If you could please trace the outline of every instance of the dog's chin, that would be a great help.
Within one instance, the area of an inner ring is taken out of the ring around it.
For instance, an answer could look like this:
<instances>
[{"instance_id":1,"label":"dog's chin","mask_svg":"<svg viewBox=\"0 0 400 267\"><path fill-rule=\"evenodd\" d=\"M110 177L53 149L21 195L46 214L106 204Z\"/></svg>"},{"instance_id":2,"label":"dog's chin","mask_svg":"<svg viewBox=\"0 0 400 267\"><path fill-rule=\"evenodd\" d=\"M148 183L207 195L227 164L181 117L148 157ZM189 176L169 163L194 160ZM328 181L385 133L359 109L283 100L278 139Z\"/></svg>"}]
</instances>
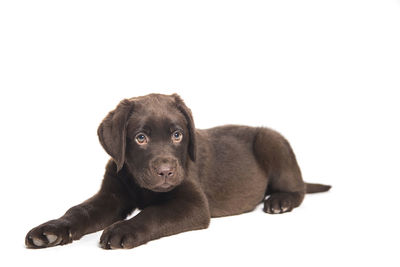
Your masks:
<instances>
[{"instance_id":1,"label":"dog's chin","mask_svg":"<svg viewBox=\"0 0 400 267\"><path fill-rule=\"evenodd\" d=\"M173 185L165 183L166 184L164 184L150 188L148 189L155 192L168 192L172 190L177 186L175 185Z\"/></svg>"},{"instance_id":2,"label":"dog's chin","mask_svg":"<svg viewBox=\"0 0 400 267\"><path fill-rule=\"evenodd\" d=\"M173 181L158 181L160 182L151 186L147 186L147 190L148 189L155 192L168 192L172 190L178 186L183 181L180 179Z\"/></svg>"}]
</instances>

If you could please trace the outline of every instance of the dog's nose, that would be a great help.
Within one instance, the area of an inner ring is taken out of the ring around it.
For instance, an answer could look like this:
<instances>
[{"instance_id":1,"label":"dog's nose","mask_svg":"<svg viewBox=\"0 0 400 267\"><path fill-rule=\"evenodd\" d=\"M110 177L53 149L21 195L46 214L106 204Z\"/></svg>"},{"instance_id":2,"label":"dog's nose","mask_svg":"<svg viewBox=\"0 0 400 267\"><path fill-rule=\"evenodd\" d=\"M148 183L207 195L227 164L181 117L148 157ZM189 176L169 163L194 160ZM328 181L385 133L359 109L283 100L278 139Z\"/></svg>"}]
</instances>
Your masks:
<instances>
[{"instance_id":1,"label":"dog's nose","mask_svg":"<svg viewBox=\"0 0 400 267\"><path fill-rule=\"evenodd\" d=\"M165 178L172 178L174 176L175 170L171 165L167 164L161 164L156 170L158 175Z\"/></svg>"}]
</instances>

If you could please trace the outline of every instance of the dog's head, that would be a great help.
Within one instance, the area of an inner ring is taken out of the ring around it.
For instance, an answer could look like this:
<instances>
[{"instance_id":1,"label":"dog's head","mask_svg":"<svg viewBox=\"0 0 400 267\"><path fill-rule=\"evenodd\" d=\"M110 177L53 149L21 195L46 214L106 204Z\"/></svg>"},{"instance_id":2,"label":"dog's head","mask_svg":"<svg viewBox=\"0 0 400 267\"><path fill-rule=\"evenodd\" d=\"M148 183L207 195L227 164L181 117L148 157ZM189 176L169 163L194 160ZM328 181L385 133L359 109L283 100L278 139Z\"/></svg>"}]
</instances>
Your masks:
<instances>
[{"instance_id":1,"label":"dog's head","mask_svg":"<svg viewBox=\"0 0 400 267\"><path fill-rule=\"evenodd\" d=\"M149 95L122 100L116 108L107 115L98 128L98 134L100 142L106 151L116 163L118 172L125 165L132 174L136 181L141 187L158 192L165 192L171 190L183 181L188 160L195 161L196 153L196 145L194 124L190 109L186 106L180 97L176 94L170 95L153 94Z\"/></svg>"}]
</instances>

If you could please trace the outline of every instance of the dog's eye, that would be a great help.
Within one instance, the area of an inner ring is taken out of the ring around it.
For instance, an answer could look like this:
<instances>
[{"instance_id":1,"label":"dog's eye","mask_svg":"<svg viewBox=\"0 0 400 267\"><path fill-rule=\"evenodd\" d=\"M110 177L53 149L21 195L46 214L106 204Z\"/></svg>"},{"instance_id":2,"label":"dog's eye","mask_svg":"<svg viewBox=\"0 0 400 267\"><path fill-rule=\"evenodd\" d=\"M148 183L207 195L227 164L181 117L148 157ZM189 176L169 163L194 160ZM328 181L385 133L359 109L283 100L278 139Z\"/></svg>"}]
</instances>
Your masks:
<instances>
[{"instance_id":1,"label":"dog's eye","mask_svg":"<svg viewBox=\"0 0 400 267\"><path fill-rule=\"evenodd\" d=\"M146 135L142 133L140 133L136 135L135 139L137 144L142 145L144 145L148 143L148 139Z\"/></svg>"},{"instance_id":2,"label":"dog's eye","mask_svg":"<svg viewBox=\"0 0 400 267\"><path fill-rule=\"evenodd\" d=\"M181 141L183 137L182 133L179 131L175 131L172 135L172 141L176 143L182 142Z\"/></svg>"}]
</instances>

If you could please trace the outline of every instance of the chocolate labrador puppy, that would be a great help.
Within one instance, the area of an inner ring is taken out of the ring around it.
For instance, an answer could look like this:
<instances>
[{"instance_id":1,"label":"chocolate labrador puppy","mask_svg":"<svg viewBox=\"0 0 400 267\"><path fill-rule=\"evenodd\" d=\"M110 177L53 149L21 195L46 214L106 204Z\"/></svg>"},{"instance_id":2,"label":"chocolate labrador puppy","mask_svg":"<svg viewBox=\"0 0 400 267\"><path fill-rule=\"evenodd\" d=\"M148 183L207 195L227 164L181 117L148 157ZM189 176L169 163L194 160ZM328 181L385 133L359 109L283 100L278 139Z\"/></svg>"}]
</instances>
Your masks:
<instances>
[{"instance_id":1,"label":"chocolate labrador puppy","mask_svg":"<svg viewBox=\"0 0 400 267\"><path fill-rule=\"evenodd\" d=\"M288 212L300 205L306 193L329 191L330 186L304 183L294 154L288 142L278 133L268 128L227 125L206 130L195 129L191 111L177 94L170 95L152 94L146 96L122 100L116 108L108 114L98 128L99 141L111 158L106 167L104 178L99 192L81 204L71 208L61 218L47 222L31 230L26 237L26 247L31 248L42 248L67 244L79 239L86 234L105 229L100 239L101 247L107 249L132 248L152 240L186 231L208 228L211 217L227 216L252 211L259 203L264 202L264 212L272 214ZM140 213L131 219L123 220L136 209L141 209Z\"/></svg>"}]
</instances>

